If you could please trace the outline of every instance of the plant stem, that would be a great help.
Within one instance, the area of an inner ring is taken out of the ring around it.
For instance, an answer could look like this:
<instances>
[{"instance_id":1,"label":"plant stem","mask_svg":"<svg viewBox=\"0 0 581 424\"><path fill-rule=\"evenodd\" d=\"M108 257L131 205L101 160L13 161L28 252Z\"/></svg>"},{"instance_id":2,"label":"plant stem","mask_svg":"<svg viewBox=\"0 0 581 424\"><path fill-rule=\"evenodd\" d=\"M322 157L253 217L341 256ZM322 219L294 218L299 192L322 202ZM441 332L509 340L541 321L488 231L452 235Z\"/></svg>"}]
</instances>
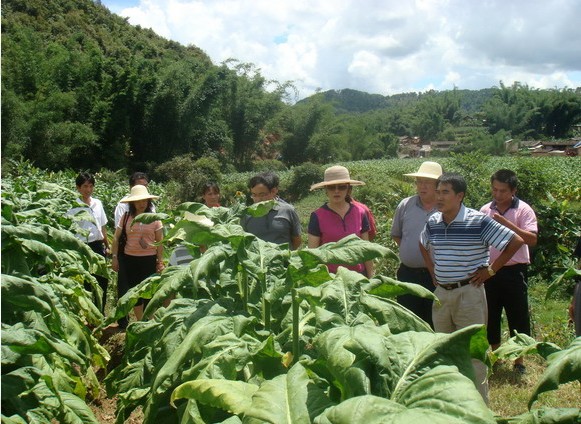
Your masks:
<instances>
[{"instance_id":1,"label":"plant stem","mask_svg":"<svg viewBox=\"0 0 581 424\"><path fill-rule=\"evenodd\" d=\"M296 295L296 288L291 288L292 310L293 322L292 331L292 335L293 363L297 362L300 355L299 332L299 302Z\"/></svg>"}]
</instances>

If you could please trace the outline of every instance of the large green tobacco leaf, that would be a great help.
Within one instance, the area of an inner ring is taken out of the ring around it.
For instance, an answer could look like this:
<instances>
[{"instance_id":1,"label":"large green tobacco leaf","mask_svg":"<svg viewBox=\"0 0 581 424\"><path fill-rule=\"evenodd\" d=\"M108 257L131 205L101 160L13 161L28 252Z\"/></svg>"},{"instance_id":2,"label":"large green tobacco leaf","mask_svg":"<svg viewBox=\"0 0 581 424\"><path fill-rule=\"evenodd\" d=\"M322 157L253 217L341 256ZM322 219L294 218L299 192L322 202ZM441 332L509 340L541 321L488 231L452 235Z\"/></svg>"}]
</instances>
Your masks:
<instances>
[{"instance_id":1,"label":"large green tobacco leaf","mask_svg":"<svg viewBox=\"0 0 581 424\"><path fill-rule=\"evenodd\" d=\"M2 252L3 258L2 269L4 273L12 273L16 271L31 274L31 270L35 270L41 265L45 269L54 269L63 264L74 264L81 269L87 270L102 275L106 275L106 265L104 259L95 253L84 243L79 240L69 231L50 227L46 225L21 224L17 226L7 225L2 225ZM10 255L6 264L4 262L4 255ZM7 265L19 266L19 268L12 269ZM25 262L19 259L13 258L14 256L24 258Z\"/></svg>"},{"instance_id":2,"label":"large green tobacco leaf","mask_svg":"<svg viewBox=\"0 0 581 424\"><path fill-rule=\"evenodd\" d=\"M332 405L322 389L314 384L309 378L303 366L299 363L293 366L287 374L277 376L271 380L264 381L259 387L253 384L236 381L218 380L197 380L185 383L177 388L172 395L172 401L182 398L192 398L201 403L208 404L244 416L244 422L250 424L266 423L279 424L311 423L314 418L320 414L327 408Z\"/></svg>"},{"instance_id":3,"label":"large green tobacco leaf","mask_svg":"<svg viewBox=\"0 0 581 424\"><path fill-rule=\"evenodd\" d=\"M322 376L327 378L340 391L342 400L355 396L371 393L370 381L365 372L365 364L361 364L354 353L344 347L349 344L362 344L366 341L370 343L381 343L384 338L390 334L388 328L371 325L340 326L326 331L317 336L313 343L320 357L311 367Z\"/></svg>"},{"instance_id":4,"label":"large green tobacco leaf","mask_svg":"<svg viewBox=\"0 0 581 424\"><path fill-rule=\"evenodd\" d=\"M508 359L512 360L527 355L538 354L547 359L552 354L561 350L561 348L553 343L547 342L539 342L526 334L518 333L502 344L498 349L494 351L495 356L501 359Z\"/></svg>"},{"instance_id":5,"label":"large green tobacco leaf","mask_svg":"<svg viewBox=\"0 0 581 424\"><path fill-rule=\"evenodd\" d=\"M17 324L11 327L3 326L2 333L2 345L19 354L37 354L46 355L55 353L84 368L87 360L79 350L63 341L56 338L49 334L34 329L26 328L21 324Z\"/></svg>"},{"instance_id":6,"label":"large green tobacco leaf","mask_svg":"<svg viewBox=\"0 0 581 424\"><path fill-rule=\"evenodd\" d=\"M393 252L389 249L378 244L369 242L361 239L355 235L350 235L336 242L331 242L314 249L303 249L297 253L302 258L305 265L310 264L316 267L319 263L332 264L342 264L355 265L366 261L385 256Z\"/></svg>"},{"instance_id":7,"label":"large green tobacco leaf","mask_svg":"<svg viewBox=\"0 0 581 424\"><path fill-rule=\"evenodd\" d=\"M376 276L370 283L365 286L366 291L371 294L386 298L394 298L401 295L408 294L436 301L439 299L429 290L418 284L402 282L389 277L381 276Z\"/></svg>"},{"instance_id":8,"label":"large green tobacco leaf","mask_svg":"<svg viewBox=\"0 0 581 424\"><path fill-rule=\"evenodd\" d=\"M38 384L29 391L38 399L39 404L36 413L42 416L50 416L60 423L67 424L99 424L89 406L83 400L71 393L62 391L56 389L50 377L44 376ZM31 415L29 410L27 415Z\"/></svg>"},{"instance_id":9,"label":"large green tobacco leaf","mask_svg":"<svg viewBox=\"0 0 581 424\"><path fill-rule=\"evenodd\" d=\"M256 385L240 381L236 381L220 379L198 379L184 383L179 386L172 392L171 399L172 404L179 399L195 399L197 402L219 408L235 414L242 414L252 405L252 396L260 388Z\"/></svg>"},{"instance_id":10,"label":"large green tobacco leaf","mask_svg":"<svg viewBox=\"0 0 581 424\"><path fill-rule=\"evenodd\" d=\"M231 333L219 336L204 347L203 356L198 362L184 378L210 379L219 378L230 380L235 380L238 374L250 360L252 351L261 343L248 335L244 335L240 338Z\"/></svg>"},{"instance_id":11,"label":"large green tobacco leaf","mask_svg":"<svg viewBox=\"0 0 581 424\"><path fill-rule=\"evenodd\" d=\"M301 364L297 362L286 375L281 375L264 382L252 398L252 404L245 412L245 421L249 424L267 423L278 424L308 424L332 404L322 389L314 384L309 378L305 369Z\"/></svg>"},{"instance_id":12,"label":"large green tobacco leaf","mask_svg":"<svg viewBox=\"0 0 581 424\"><path fill-rule=\"evenodd\" d=\"M302 298L307 300L311 305L324 308L326 312L318 311L317 316L319 318L326 316L324 323L349 323L356 319L362 313L367 315L380 325L388 324L392 333L398 333L406 331L432 331L430 326L410 311L390 299L384 299L368 295L364 289L369 287L368 280L359 273L340 267L334 279L321 284L317 287L302 287L297 290L297 294ZM325 315L337 313L338 317L333 318ZM319 326L324 324L319 319ZM323 325L322 329L329 328Z\"/></svg>"},{"instance_id":13,"label":"large green tobacco leaf","mask_svg":"<svg viewBox=\"0 0 581 424\"><path fill-rule=\"evenodd\" d=\"M387 325L391 333L395 334L410 331L418 331L433 332L430 326L424 321L412 312L395 301L390 299L384 299L369 295L363 294L361 297L361 306L367 315L373 317L376 322L381 325Z\"/></svg>"},{"instance_id":14,"label":"large green tobacco leaf","mask_svg":"<svg viewBox=\"0 0 581 424\"><path fill-rule=\"evenodd\" d=\"M338 315L342 323L349 324L354 321L362 310L360 300L362 294L361 283L368 281L362 274L343 268L339 268L335 278L322 284L317 287L301 287L296 290L298 296L306 300L313 306L318 306L324 308L327 312Z\"/></svg>"},{"instance_id":15,"label":"large green tobacco leaf","mask_svg":"<svg viewBox=\"0 0 581 424\"><path fill-rule=\"evenodd\" d=\"M48 319L57 319L55 304L48 287L25 277L21 278L17 276L2 274L1 279L2 323L15 323L10 321L10 316L13 308L20 311L36 311L42 314Z\"/></svg>"},{"instance_id":16,"label":"large green tobacco leaf","mask_svg":"<svg viewBox=\"0 0 581 424\"><path fill-rule=\"evenodd\" d=\"M372 387L377 390L374 394L380 395L399 402L411 383L429 370L442 365L453 366L467 377L474 379L474 371L471 359L476 358L484 361L488 346L485 329L481 326L471 326L449 334L418 332L407 332L391 335L379 341L368 338L358 338L346 342L344 347L353 353L359 363L369 363L367 367L375 370L374 374L370 376ZM473 396L481 398L473 384ZM416 393L417 397L422 397L422 393Z\"/></svg>"},{"instance_id":17,"label":"large green tobacco leaf","mask_svg":"<svg viewBox=\"0 0 581 424\"><path fill-rule=\"evenodd\" d=\"M435 367L413 380L401 395L397 401L371 395L354 397L326 410L323 414L315 419L314 424L379 424L388 423L399 424L422 423L438 424L495 423L494 417L476 390L472 381L460 374L454 367L441 365Z\"/></svg>"},{"instance_id":18,"label":"large green tobacco leaf","mask_svg":"<svg viewBox=\"0 0 581 424\"><path fill-rule=\"evenodd\" d=\"M529 401L528 405L529 409L541 393L551 390L555 390L561 384L577 380L581 381L581 337L577 337L568 348L552 354L547 358L548 366L537 385Z\"/></svg>"},{"instance_id":19,"label":"large green tobacco leaf","mask_svg":"<svg viewBox=\"0 0 581 424\"><path fill-rule=\"evenodd\" d=\"M155 394L164 392L171 384L170 377L174 376L185 362L191 359L196 352L200 352L205 345L220 335L231 333L235 334L239 336L243 334L244 328L254 321L255 319L241 316L209 316L201 319L189 328L187 333L180 344L163 365L158 364L158 368L152 384L152 392Z\"/></svg>"}]
</instances>

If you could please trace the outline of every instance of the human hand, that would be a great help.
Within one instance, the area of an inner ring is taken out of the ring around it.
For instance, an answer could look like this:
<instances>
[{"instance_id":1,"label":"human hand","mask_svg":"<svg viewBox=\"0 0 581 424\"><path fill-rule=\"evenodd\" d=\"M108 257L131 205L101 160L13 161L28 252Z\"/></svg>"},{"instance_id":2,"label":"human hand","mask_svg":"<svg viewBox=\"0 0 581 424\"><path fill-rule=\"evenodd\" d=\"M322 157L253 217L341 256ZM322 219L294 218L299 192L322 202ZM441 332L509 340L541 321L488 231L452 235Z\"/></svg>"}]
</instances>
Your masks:
<instances>
[{"instance_id":1,"label":"human hand","mask_svg":"<svg viewBox=\"0 0 581 424\"><path fill-rule=\"evenodd\" d=\"M117 255L113 255L112 260L112 268L114 272L118 272L119 270L119 264Z\"/></svg>"},{"instance_id":2,"label":"human hand","mask_svg":"<svg viewBox=\"0 0 581 424\"><path fill-rule=\"evenodd\" d=\"M507 226L507 222L508 223L510 222L503 216L497 213L496 212L493 216L493 219L499 223L505 226Z\"/></svg>"},{"instance_id":3,"label":"human hand","mask_svg":"<svg viewBox=\"0 0 581 424\"><path fill-rule=\"evenodd\" d=\"M165 267L163 261L157 261L156 264L156 271L157 273L161 273Z\"/></svg>"},{"instance_id":4,"label":"human hand","mask_svg":"<svg viewBox=\"0 0 581 424\"><path fill-rule=\"evenodd\" d=\"M476 287L480 287L481 286L491 277L489 272L488 271L487 267L480 267L473 273L469 276L470 284L471 284Z\"/></svg>"}]
</instances>

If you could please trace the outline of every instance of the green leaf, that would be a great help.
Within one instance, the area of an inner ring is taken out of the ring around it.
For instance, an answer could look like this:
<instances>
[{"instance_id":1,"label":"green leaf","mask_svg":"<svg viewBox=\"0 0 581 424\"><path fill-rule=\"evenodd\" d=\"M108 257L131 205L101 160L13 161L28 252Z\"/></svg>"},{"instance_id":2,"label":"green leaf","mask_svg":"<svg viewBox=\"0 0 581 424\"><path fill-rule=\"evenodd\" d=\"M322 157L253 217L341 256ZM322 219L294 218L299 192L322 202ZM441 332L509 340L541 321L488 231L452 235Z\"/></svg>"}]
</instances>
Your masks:
<instances>
[{"instance_id":1,"label":"green leaf","mask_svg":"<svg viewBox=\"0 0 581 424\"><path fill-rule=\"evenodd\" d=\"M251 406L244 411L245 422L256 424L265 422L275 424L310 424L312 420L332 404L322 389L311 382L304 367L298 362L291 368L287 374L278 376L271 380L266 380L253 395Z\"/></svg>"},{"instance_id":2,"label":"green leaf","mask_svg":"<svg viewBox=\"0 0 581 424\"><path fill-rule=\"evenodd\" d=\"M364 286L365 290L369 293L380 297L393 298L405 294L409 294L420 297L437 301L437 297L429 290L418 284L399 281L389 277L382 276L378 276L372 279L371 282Z\"/></svg>"},{"instance_id":3,"label":"green leaf","mask_svg":"<svg viewBox=\"0 0 581 424\"><path fill-rule=\"evenodd\" d=\"M324 361L324 367L327 373L330 373L329 380L340 390L342 400L358 395L369 394L371 389L368 377L360 366L355 364L357 357L351 350L347 349L345 345L356 344L362 344L366 341L380 343L390 334L387 328L370 325L357 325L352 327L344 325L326 331L318 335L313 343L320 356Z\"/></svg>"},{"instance_id":4,"label":"green leaf","mask_svg":"<svg viewBox=\"0 0 581 424\"><path fill-rule=\"evenodd\" d=\"M86 361L81 352L74 347L59 339L35 329L25 328L20 324L10 327L4 327L1 336L3 345L9 347L12 351L23 354L37 354L46 355L54 352L83 367L85 366Z\"/></svg>"},{"instance_id":5,"label":"green leaf","mask_svg":"<svg viewBox=\"0 0 581 424\"><path fill-rule=\"evenodd\" d=\"M408 331L414 331L433 332L429 324L424 321L412 312L395 301L390 299L385 299L365 294L361 296L361 306L363 311L368 315L372 317L381 325L387 325L391 333L396 334Z\"/></svg>"},{"instance_id":6,"label":"green leaf","mask_svg":"<svg viewBox=\"0 0 581 424\"><path fill-rule=\"evenodd\" d=\"M252 403L252 397L258 389L258 386L240 381L235 381L220 379L200 379L184 383L179 386L172 392L171 399L172 406L176 400L185 398L194 399L203 404L210 405L230 412L236 414L242 414L249 408Z\"/></svg>"},{"instance_id":7,"label":"green leaf","mask_svg":"<svg viewBox=\"0 0 581 424\"><path fill-rule=\"evenodd\" d=\"M328 409L313 422L317 424L379 424L388 423L398 424L421 423L446 424L483 423L497 423L493 415L486 405L470 380L457 372L454 367L446 366L437 366L411 382L398 400L387 399L371 395L354 397Z\"/></svg>"},{"instance_id":8,"label":"green leaf","mask_svg":"<svg viewBox=\"0 0 581 424\"><path fill-rule=\"evenodd\" d=\"M156 221L165 221L169 219L169 215L162 213L144 213L137 215L131 223L131 227L132 226L136 223L143 223L148 224L152 223Z\"/></svg>"},{"instance_id":9,"label":"green leaf","mask_svg":"<svg viewBox=\"0 0 581 424\"><path fill-rule=\"evenodd\" d=\"M278 202L274 200L270 200L254 203L247 207L245 213L253 217L261 217L267 214Z\"/></svg>"},{"instance_id":10,"label":"green leaf","mask_svg":"<svg viewBox=\"0 0 581 424\"><path fill-rule=\"evenodd\" d=\"M547 358L548 364L547 368L541 377L529 401L528 405L529 409L541 393L551 390L557 389L559 385L577 380L581 381L581 337L577 337L568 348L552 354Z\"/></svg>"},{"instance_id":11,"label":"green leaf","mask_svg":"<svg viewBox=\"0 0 581 424\"><path fill-rule=\"evenodd\" d=\"M547 342L539 342L526 334L518 333L505 342L497 349L492 353L500 359L508 359L512 360L527 355L538 354L546 359L555 352L561 351L561 348L553 343Z\"/></svg>"},{"instance_id":12,"label":"green leaf","mask_svg":"<svg viewBox=\"0 0 581 424\"><path fill-rule=\"evenodd\" d=\"M370 376L372 386L379 390L378 394L394 400L399 399L406 390L408 385L428 370L441 365L454 366L464 375L470 379L474 379L474 371L472 363L472 357L484 361L488 345L484 326L475 325L457 331L451 334L416 332L409 331L388 336L381 340L375 340L370 337L357 337L344 343L344 347L350 351L356 358L361 367L373 369L375 373Z\"/></svg>"},{"instance_id":13,"label":"green leaf","mask_svg":"<svg viewBox=\"0 0 581 424\"><path fill-rule=\"evenodd\" d=\"M391 251L387 248L375 243L364 240L352 234L336 242L331 242L314 249L303 249L297 254L307 263L314 258L318 263L331 264L340 264L355 265L370 260L388 255Z\"/></svg>"}]
</instances>

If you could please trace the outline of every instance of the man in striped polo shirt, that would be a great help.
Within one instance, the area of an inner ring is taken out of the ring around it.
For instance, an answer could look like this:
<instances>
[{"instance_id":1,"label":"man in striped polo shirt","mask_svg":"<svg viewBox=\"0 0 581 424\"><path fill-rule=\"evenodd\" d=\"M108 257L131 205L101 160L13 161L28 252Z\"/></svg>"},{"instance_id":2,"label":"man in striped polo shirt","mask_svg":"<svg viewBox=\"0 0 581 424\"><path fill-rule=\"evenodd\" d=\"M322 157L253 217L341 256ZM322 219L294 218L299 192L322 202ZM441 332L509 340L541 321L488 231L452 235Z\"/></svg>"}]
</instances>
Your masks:
<instances>
[{"instance_id":1,"label":"man in striped polo shirt","mask_svg":"<svg viewBox=\"0 0 581 424\"><path fill-rule=\"evenodd\" d=\"M438 180L436 191L436 204L438 211L430 217L420 236L420 250L436 287L435 294L440 302L434 302L432 312L435 332L449 333L474 324L487 324L487 309L486 296L483 284L501 268L523 244L523 240L516 233L476 210L464 207L463 202L466 191L466 182L461 175L445 172ZM488 402L487 368L481 361L473 360L476 379L476 386L486 402ZM502 252L495 261L489 264L489 245Z\"/></svg>"}]
</instances>

